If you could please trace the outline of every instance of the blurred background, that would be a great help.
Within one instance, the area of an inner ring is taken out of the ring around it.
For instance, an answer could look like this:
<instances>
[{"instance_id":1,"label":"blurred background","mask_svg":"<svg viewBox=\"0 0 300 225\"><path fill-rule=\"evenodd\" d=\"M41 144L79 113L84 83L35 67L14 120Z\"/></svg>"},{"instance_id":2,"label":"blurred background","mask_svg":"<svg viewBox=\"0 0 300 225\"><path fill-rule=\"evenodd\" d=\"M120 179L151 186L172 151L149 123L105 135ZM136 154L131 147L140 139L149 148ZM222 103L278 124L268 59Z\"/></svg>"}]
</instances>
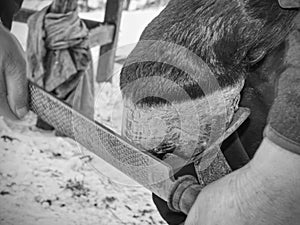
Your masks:
<instances>
[{"instance_id":1,"label":"blurred background","mask_svg":"<svg viewBox=\"0 0 300 225\"><path fill-rule=\"evenodd\" d=\"M136 10L145 9L153 7L160 7L166 5L169 0L124 0L124 10L130 10L128 11ZM108 0L78 0L78 4L80 11L84 11L86 12L96 10L100 10L105 8L106 2ZM42 5L47 5L52 0L25 0L23 6L27 7L28 5L32 8L36 8L41 6Z\"/></svg>"}]
</instances>

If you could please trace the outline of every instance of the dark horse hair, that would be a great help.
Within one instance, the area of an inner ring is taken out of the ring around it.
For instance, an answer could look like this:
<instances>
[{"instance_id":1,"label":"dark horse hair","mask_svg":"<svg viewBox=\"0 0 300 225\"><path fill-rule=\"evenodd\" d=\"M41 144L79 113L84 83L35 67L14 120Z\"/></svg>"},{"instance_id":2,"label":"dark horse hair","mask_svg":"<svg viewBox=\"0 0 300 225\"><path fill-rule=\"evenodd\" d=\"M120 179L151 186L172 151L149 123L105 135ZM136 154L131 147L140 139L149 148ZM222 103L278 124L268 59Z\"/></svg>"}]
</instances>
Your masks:
<instances>
[{"instance_id":1,"label":"dark horse hair","mask_svg":"<svg viewBox=\"0 0 300 225\"><path fill-rule=\"evenodd\" d=\"M277 0L171 0L165 8L145 29L140 37L140 41L152 40L155 41L162 41L182 46L200 57L208 66L217 80L221 88L233 85L241 79L246 79L248 68L263 59L266 54L271 51L285 39L291 28L292 21L297 11L281 9ZM132 98L140 92L156 88L152 80L143 84L139 87L134 85L129 88L124 88L139 78L148 78L152 76L159 76L176 83L186 91L191 99L202 97L204 94L197 82L185 72L174 66L161 62L146 61L127 64L125 64L122 70L120 80L120 86L124 97ZM158 86L166 86L162 89L156 89L157 92L162 91L166 93L157 93L163 96L167 95L174 100L183 100L173 88L168 88L168 83L160 82ZM156 54L151 51L151 45L147 49L135 48L128 57L129 60L136 57L141 58L148 54ZM190 60L184 56L186 55L178 53L170 56L176 61L183 64ZM165 103L163 99L150 96L143 101L148 104ZM161 49L161 55L167 54L168 49ZM197 68L197 64L191 66ZM195 75L201 77L201 73ZM202 71L200 67L198 71Z\"/></svg>"}]
</instances>

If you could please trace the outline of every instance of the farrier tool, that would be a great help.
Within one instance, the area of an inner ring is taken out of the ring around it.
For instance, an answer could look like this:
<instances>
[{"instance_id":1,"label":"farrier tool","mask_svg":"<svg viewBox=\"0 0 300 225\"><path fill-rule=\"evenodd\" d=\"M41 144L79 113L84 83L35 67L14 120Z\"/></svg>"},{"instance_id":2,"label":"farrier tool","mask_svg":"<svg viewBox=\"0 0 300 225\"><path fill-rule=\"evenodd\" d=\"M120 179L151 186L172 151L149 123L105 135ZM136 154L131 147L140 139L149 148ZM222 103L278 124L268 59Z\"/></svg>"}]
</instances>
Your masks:
<instances>
[{"instance_id":1,"label":"farrier tool","mask_svg":"<svg viewBox=\"0 0 300 225\"><path fill-rule=\"evenodd\" d=\"M198 183L197 179L191 176L183 176L176 180L173 176L174 172L170 165L152 155L134 144L129 142L113 131L100 123L91 120L87 118L33 83L29 82L30 98L30 109L46 122L53 126L56 130L71 138L119 170L163 199L167 201L171 209L183 212L187 214L204 185ZM229 136L245 121L249 114L249 110L241 107L235 114L233 121L226 131L210 148L219 148L219 145ZM221 178L216 176L216 179Z\"/></svg>"}]
</instances>

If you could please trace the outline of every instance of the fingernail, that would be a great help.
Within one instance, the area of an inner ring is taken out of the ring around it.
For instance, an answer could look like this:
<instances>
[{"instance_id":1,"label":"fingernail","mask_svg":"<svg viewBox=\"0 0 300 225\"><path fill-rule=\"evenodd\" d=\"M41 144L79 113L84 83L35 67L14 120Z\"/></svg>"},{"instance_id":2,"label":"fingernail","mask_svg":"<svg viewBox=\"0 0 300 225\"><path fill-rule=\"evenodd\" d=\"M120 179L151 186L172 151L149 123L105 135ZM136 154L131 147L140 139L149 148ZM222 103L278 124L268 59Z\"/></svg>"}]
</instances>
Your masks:
<instances>
[{"instance_id":1,"label":"fingernail","mask_svg":"<svg viewBox=\"0 0 300 225\"><path fill-rule=\"evenodd\" d=\"M28 111L27 107L24 107L16 110L17 116L21 119L26 115Z\"/></svg>"}]
</instances>

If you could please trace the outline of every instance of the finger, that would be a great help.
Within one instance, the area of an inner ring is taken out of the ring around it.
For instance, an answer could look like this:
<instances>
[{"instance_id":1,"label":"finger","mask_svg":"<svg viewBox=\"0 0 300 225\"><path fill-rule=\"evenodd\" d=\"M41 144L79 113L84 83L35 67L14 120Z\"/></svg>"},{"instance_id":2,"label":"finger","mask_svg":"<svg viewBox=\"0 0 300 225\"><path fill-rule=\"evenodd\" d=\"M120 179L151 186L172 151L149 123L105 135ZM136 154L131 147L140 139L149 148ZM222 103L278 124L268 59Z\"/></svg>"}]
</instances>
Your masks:
<instances>
[{"instance_id":1,"label":"finger","mask_svg":"<svg viewBox=\"0 0 300 225\"><path fill-rule=\"evenodd\" d=\"M0 104L1 102L0 109L0 116L2 116L9 119L13 120L17 120L18 119L13 112L10 107L8 101L7 97L7 93L5 81L4 76L3 74L0 74Z\"/></svg>"},{"instance_id":2,"label":"finger","mask_svg":"<svg viewBox=\"0 0 300 225\"><path fill-rule=\"evenodd\" d=\"M17 117L21 119L27 114L28 110L28 84L26 76L26 61L22 51L21 50L9 58L6 62L4 73L5 73L7 97L10 108Z\"/></svg>"},{"instance_id":3,"label":"finger","mask_svg":"<svg viewBox=\"0 0 300 225\"><path fill-rule=\"evenodd\" d=\"M287 8L285 9L294 8L299 8L300 6L300 0L279 0L279 3L282 8Z\"/></svg>"}]
</instances>

